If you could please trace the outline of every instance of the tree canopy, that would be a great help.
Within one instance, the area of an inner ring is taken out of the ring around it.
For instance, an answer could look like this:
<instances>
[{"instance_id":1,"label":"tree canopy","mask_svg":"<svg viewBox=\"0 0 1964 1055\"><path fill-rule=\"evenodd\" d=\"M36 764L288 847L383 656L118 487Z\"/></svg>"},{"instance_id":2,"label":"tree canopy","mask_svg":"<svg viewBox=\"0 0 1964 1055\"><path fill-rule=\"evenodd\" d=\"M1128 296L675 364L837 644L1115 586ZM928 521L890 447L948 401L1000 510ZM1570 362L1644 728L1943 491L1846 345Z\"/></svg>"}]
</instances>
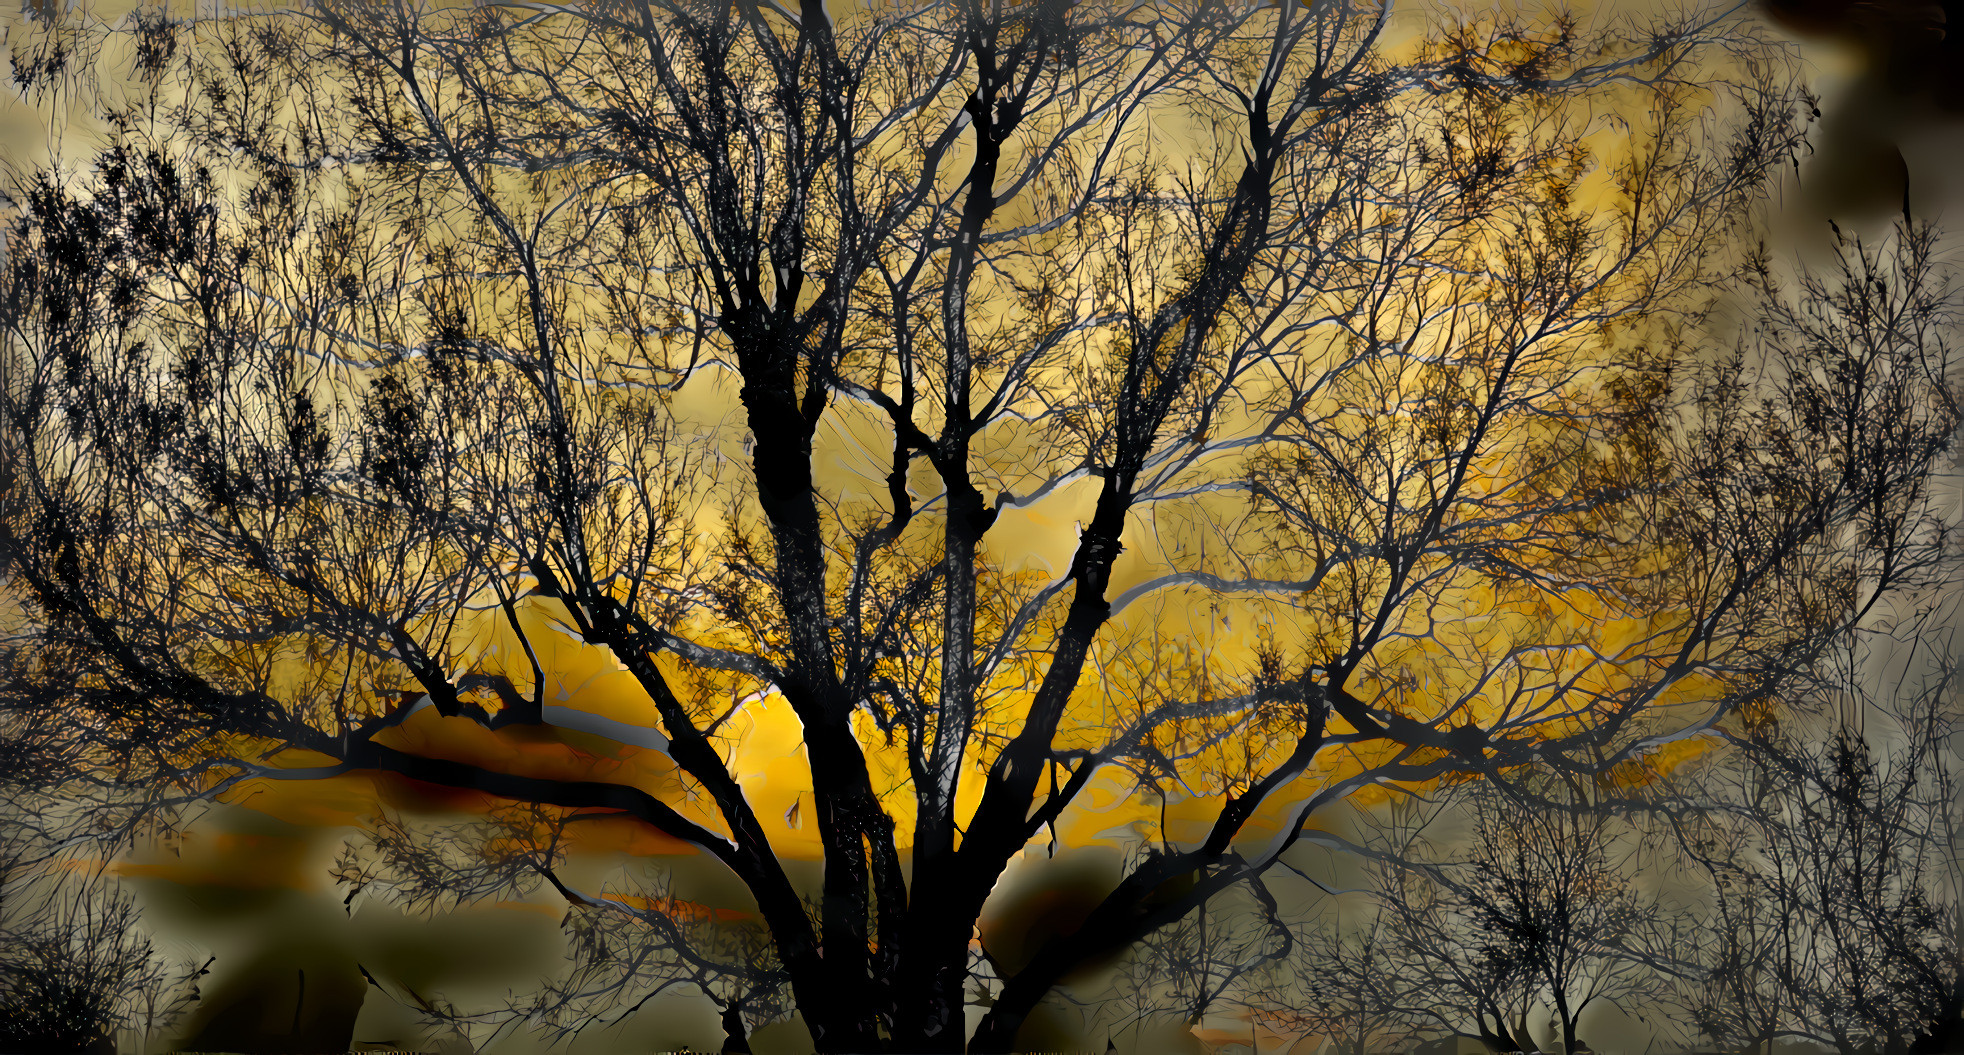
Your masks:
<instances>
[{"instance_id":1,"label":"tree canopy","mask_svg":"<svg viewBox=\"0 0 1964 1055\"><path fill-rule=\"evenodd\" d=\"M451 790L492 816L460 856L386 820L344 862L343 881L437 899L547 882L583 912L589 971L527 1011L579 1010L658 985L694 984L723 1007L732 1036L796 1010L820 1051L1006 1051L1047 993L1234 890L1256 897L1332 806L1362 791L1545 770L1563 787L1637 785L1816 680L1823 656L1944 569L1928 478L1954 433L1943 290L1892 271L1778 314L1777 265L1747 250L1768 175L1800 149L1805 97L1738 9L1700 9L1628 23L1467 15L1409 34L1388 4L1113 0L883 4L597 0L575 4L315 1L206 19L164 7L102 30L126 63L96 155L21 175L7 235L0 554L23 628L10 639L6 708L60 784L93 781L106 824L252 788L368 775ZM555 869L584 831L628 827L650 848L713 858L755 909L725 920L655 891L579 890ZM1013 861L1102 839L1130 848L1125 874L1048 931L977 932ZM1732 354L1706 342L1725 289L1774 313ZM26 62L16 41L16 79L47 91L62 63Z\"/></svg>"}]
</instances>

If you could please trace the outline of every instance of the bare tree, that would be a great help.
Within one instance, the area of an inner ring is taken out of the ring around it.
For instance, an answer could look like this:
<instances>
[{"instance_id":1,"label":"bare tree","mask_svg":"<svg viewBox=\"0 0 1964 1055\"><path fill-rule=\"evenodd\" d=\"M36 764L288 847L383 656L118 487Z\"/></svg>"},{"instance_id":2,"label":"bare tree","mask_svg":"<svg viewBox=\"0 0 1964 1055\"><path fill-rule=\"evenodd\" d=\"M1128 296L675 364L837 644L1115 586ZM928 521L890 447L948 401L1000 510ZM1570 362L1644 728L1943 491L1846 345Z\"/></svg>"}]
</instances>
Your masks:
<instances>
[{"instance_id":1,"label":"bare tree","mask_svg":"<svg viewBox=\"0 0 1964 1055\"><path fill-rule=\"evenodd\" d=\"M1841 536L1809 557L1794 594L1804 605L1838 610L1848 631L1809 649L1784 686L1750 702L1721 730L1728 749L1696 769L1680 797L1680 843L1710 881L1711 919L1703 952L1708 978L1692 1008L1698 1024L1714 1041L1743 1050L1767 1050L1791 1036L1852 1050L1944 1051L1958 1043L1955 800L1949 740L1956 702L1939 599L1954 587L1955 558L1945 521L1930 513L1931 494L1904 494L1884 480L1861 480L1853 489L1864 509ZM1933 232L1905 224L1880 245L1845 239L1825 268L1802 268L1789 280L1765 258L1754 263L1746 340L1718 370L1727 385L1760 388L1759 429L1799 467L1753 478L1757 488L1810 490L1831 479L1860 480L1850 455L1854 444L1892 445L1926 407L1955 404L1946 341L1957 318L1953 275L1937 259ZM1921 592L1880 603L1866 585L1894 573ZM1826 409L1837 404L1870 407L1862 418Z\"/></svg>"},{"instance_id":2,"label":"bare tree","mask_svg":"<svg viewBox=\"0 0 1964 1055\"><path fill-rule=\"evenodd\" d=\"M1675 1002L1684 1009L1686 1023L1722 1050L1757 1055L1769 1055L1776 1040L1787 1036L1790 1002L1780 978L1790 975L1790 946L1782 940L1790 921L1775 899L1767 896L1756 868L1745 867L1745 838L1738 825L1690 819L1681 823L1680 831L1689 848L1691 858L1708 881L1710 909L1699 917L1700 927L1694 939L1683 944L1680 958L1692 969L1684 973L1682 991ZM1700 804L1713 804L1712 797L1699 797Z\"/></svg>"},{"instance_id":3,"label":"bare tree","mask_svg":"<svg viewBox=\"0 0 1964 1055\"><path fill-rule=\"evenodd\" d=\"M145 935L132 897L99 876L86 881L26 885L11 876L0 905L0 1033L0 1048L26 1053L115 1052L119 1030L131 1030L142 1043L158 1036L198 1000L196 981L210 965L174 964Z\"/></svg>"},{"instance_id":4,"label":"bare tree","mask_svg":"<svg viewBox=\"0 0 1964 1055\"><path fill-rule=\"evenodd\" d=\"M966 3L858 7L646 0L449 6L318 1L278 16L142 24L141 92L84 182L44 172L23 182L7 267L2 554L31 615L14 699L38 714L43 655L63 661L63 712L100 772L159 801L365 770L475 791L573 818L622 813L717 860L748 891L786 987L821 1051L1007 1049L1035 1005L1077 968L1125 949L1277 865L1315 811L1369 783L1543 765L1584 780L1714 727L1742 702L1776 691L1857 617L1924 569L1917 497L1955 422L1905 367L1882 425L1873 387L1825 387L1819 406L1767 410L1729 373L1685 417L1670 379L1689 353L1658 335L1698 305L1767 168L1795 148L1794 97L1731 9L1598 29L1469 18L1397 61L1380 50L1388 4ZM1011 860L1070 820L1093 784L1126 795L1179 785L1209 807L1205 823L1159 837L1083 917L990 985L978 1027L964 1037L977 919ZM778 822L733 767L736 717L776 699L796 714L810 789ZM579 752L524 767L452 746L602 735L655 759L649 778L612 777ZM1015 562L1004 525L1082 494L1079 536L1054 577ZM564 703L562 670L600 655L648 717L637 725ZM1218 611L1196 650L1168 648L1167 611ZM809 816L821 874L803 885L788 845ZM1591 156L1592 134L1639 111L1615 153ZM1848 575L1830 545L1852 527L1870 541ZM1284 614L1252 650L1248 621Z\"/></svg>"},{"instance_id":5,"label":"bare tree","mask_svg":"<svg viewBox=\"0 0 1964 1055\"><path fill-rule=\"evenodd\" d=\"M1494 1051L1536 1051L1531 1025L1548 1008L1562 1052L1580 1051L1579 1022L1593 1004L1652 1007L1674 966L1660 957L1659 936L1669 926L1674 909L1645 884L1654 878L1640 867L1642 834L1604 805L1605 792L1544 772L1511 774L1503 783L1466 785L1416 815L1417 821L1388 829L1386 849L1376 870L1386 926L1384 968L1399 979L1381 985L1404 993L1405 1015L1480 1040ZM1454 833L1452 820L1463 815L1466 832Z\"/></svg>"},{"instance_id":6,"label":"bare tree","mask_svg":"<svg viewBox=\"0 0 1964 1055\"><path fill-rule=\"evenodd\" d=\"M197 981L212 962L177 961L153 943L134 898L104 866L136 833L148 811L144 789L130 789L97 768L108 760L89 731L64 718L61 680L74 674L59 651L38 652L21 649L17 613L0 611L0 660L12 668L0 687L0 1050L27 1053L115 1052L120 1035L133 1036L142 1052L197 1002Z\"/></svg>"},{"instance_id":7,"label":"bare tree","mask_svg":"<svg viewBox=\"0 0 1964 1055\"><path fill-rule=\"evenodd\" d=\"M1325 1037L1338 1055L1368 1055L1411 1048L1418 1039L1438 1029L1425 1009L1438 1005L1441 992L1424 987L1414 973L1404 969L1410 952L1382 912L1373 913L1363 926L1344 929L1342 920L1315 919L1298 930L1289 957L1263 976L1248 997L1250 1015L1281 1033Z\"/></svg>"},{"instance_id":8,"label":"bare tree","mask_svg":"<svg viewBox=\"0 0 1964 1055\"><path fill-rule=\"evenodd\" d=\"M1715 969L1724 1002L1711 1010L1712 1033L1762 1046L1780 1037L1800 1037L1844 1051L1935 1052L1955 1050L1964 1026L1964 989L1958 927L1957 798L1949 753L1955 682L1947 676L1890 700L1854 693L1868 720L1860 729L1838 714L1817 734L1804 713L1744 740L1735 796L1718 804L1741 820L1747 842L1734 854L1706 859L1714 874L1724 880L1721 918L1751 917L1758 925L1735 935Z\"/></svg>"},{"instance_id":9,"label":"bare tree","mask_svg":"<svg viewBox=\"0 0 1964 1055\"><path fill-rule=\"evenodd\" d=\"M429 913L487 900L523 898L548 885L570 904L564 924L570 938L567 969L534 992L494 1008L471 1008L367 976L376 989L421 1012L432 1024L456 1029L482 1048L509 1031L530 1028L558 1041L616 1025L671 989L686 987L705 995L719 1010L726 1052L747 1052L750 1029L785 1017L789 1011L785 974L775 959L767 933L752 920L718 920L718 916L741 916L677 898L667 877L656 870L605 889L582 890L565 876L570 844L568 828L584 817L519 803L482 822L433 826L396 816L381 819L343 853L334 871L352 907L359 898L383 896L407 911Z\"/></svg>"},{"instance_id":10,"label":"bare tree","mask_svg":"<svg viewBox=\"0 0 1964 1055\"><path fill-rule=\"evenodd\" d=\"M152 943L134 899L103 866L129 836L132 817L143 813L142 804L118 792L114 780L89 772L94 760L87 739L50 709L21 709L9 701L0 707L0 877L0 1049L22 1053L115 1052L120 1031L133 1034L141 1046L158 1037L198 1000L196 981L211 964L177 963Z\"/></svg>"},{"instance_id":11,"label":"bare tree","mask_svg":"<svg viewBox=\"0 0 1964 1055\"><path fill-rule=\"evenodd\" d=\"M1130 1033L1144 1044L1148 1027L1176 1022L1189 1029L1205 1025L1211 1016L1236 1025L1245 1020L1253 1030L1278 975L1286 976L1298 959L1299 929L1284 918L1279 895L1259 878L1217 896L1177 921L1142 938L1129 949L1103 990L1090 997L1074 986L1073 998L1095 1003L1094 1029L1102 1028L1109 1039Z\"/></svg>"}]
</instances>

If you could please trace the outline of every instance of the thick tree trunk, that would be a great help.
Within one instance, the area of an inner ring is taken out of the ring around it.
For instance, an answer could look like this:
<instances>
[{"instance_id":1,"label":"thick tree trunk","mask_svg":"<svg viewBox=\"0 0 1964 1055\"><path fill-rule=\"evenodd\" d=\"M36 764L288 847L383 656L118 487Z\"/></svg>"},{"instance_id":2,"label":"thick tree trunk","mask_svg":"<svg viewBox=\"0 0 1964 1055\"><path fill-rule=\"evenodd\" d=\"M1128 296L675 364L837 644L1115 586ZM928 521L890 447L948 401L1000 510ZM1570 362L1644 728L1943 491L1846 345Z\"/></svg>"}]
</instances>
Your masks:
<instances>
[{"instance_id":1,"label":"thick tree trunk","mask_svg":"<svg viewBox=\"0 0 1964 1055\"><path fill-rule=\"evenodd\" d=\"M1579 1007L1572 1014L1565 995L1560 988L1556 988L1555 994L1558 1016L1562 1032L1560 1040L1564 1055L1573 1055L1578 1050L1577 1029L1577 1022L1580 1012Z\"/></svg>"},{"instance_id":2,"label":"thick tree trunk","mask_svg":"<svg viewBox=\"0 0 1964 1055\"><path fill-rule=\"evenodd\" d=\"M741 1013L741 1002L733 1000L722 1009L721 1016L721 1023L725 1033L725 1039L721 1051L722 1055L752 1055Z\"/></svg>"},{"instance_id":3,"label":"thick tree trunk","mask_svg":"<svg viewBox=\"0 0 1964 1055\"><path fill-rule=\"evenodd\" d=\"M933 951L907 956L911 972L897 989L896 1025L893 1050L928 1055L963 1052L966 1042L965 991L968 974L968 942L974 926L943 918L922 929L908 932L910 941ZM916 890L923 890L917 873Z\"/></svg>"},{"instance_id":4,"label":"thick tree trunk","mask_svg":"<svg viewBox=\"0 0 1964 1055\"><path fill-rule=\"evenodd\" d=\"M792 382L799 350L779 334L757 335L754 349L740 356L746 381L741 394L754 440L753 463L759 502L772 531L774 584L785 616L792 660L783 690L803 725L813 777L816 819L826 856L819 917L823 998L818 1007L799 1002L820 1052L874 1051L879 1047L869 955L869 851L879 855L882 841L890 848L891 824L871 793L863 756L849 728L850 709L841 699L829 626L822 533L811 475L811 429L798 407Z\"/></svg>"}]
</instances>

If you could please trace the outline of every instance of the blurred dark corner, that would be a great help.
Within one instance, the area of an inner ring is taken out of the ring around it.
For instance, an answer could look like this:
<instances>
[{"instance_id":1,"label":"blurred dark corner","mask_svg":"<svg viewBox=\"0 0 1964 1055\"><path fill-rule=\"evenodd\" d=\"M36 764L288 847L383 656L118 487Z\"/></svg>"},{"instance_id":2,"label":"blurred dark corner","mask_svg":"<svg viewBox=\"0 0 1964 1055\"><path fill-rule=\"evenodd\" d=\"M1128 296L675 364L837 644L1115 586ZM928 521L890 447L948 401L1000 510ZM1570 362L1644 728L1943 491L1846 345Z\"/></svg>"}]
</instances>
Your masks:
<instances>
[{"instance_id":1,"label":"blurred dark corner","mask_svg":"<svg viewBox=\"0 0 1964 1055\"><path fill-rule=\"evenodd\" d=\"M1919 221L1946 221L1946 207L1964 200L1964 64L1964 0L1760 0L1772 23L1802 40L1804 50L1823 58L1823 43L1854 61L1854 78L1822 99L1818 136L1800 172L1799 215L1789 214L1789 219L1834 220L1870 229L1907 215Z\"/></svg>"}]
</instances>

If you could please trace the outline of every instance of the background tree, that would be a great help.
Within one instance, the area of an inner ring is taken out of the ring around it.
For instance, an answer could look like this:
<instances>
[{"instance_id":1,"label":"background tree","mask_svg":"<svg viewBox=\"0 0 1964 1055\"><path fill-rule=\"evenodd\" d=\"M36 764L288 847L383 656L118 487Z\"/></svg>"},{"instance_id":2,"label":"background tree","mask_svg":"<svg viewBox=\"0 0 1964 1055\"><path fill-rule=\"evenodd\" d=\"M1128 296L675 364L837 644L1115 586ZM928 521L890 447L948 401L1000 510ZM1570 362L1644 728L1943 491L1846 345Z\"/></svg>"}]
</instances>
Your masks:
<instances>
[{"instance_id":1,"label":"background tree","mask_svg":"<svg viewBox=\"0 0 1964 1055\"><path fill-rule=\"evenodd\" d=\"M116 1052L119 1032L129 1030L144 1045L172 1025L198 998L197 980L210 965L174 964L145 935L133 899L102 877L27 885L10 875L0 917L0 1047L24 1053Z\"/></svg>"},{"instance_id":2,"label":"background tree","mask_svg":"<svg viewBox=\"0 0 1964 1055\"><path fill-rule=\"evenodd\" d=\"M1642 889L1652 878L1634 864L1639 850L1630 831L1605 809L1596 794L1570 783L1556 798L1560 805L1529 805L1490 793L1476 809L1476 842L1455 879L1475 925L1487 942L1483 954L1518 967L1540 999L1552 1003L1561 1051L1579 1051L1578 1023L1593 1003L1628 1006L1633 999L1642 1007L1660 981L1648 955L1667 911L1654 892Z\"/></svg>"},{"instance_id":3,"label":"background tree","mask_svg":"<svg viewBox=\"0 0 1964 1055\"><path fill-rule=\"evenodd\" d=\"M1132 1035L1141 1048L1166 1041L1152 1039L1154 1027L1184 1034L1209 1026L1238 1031L1245 1020L1250 1030L1259 1027L1256 1007L1266 1007L1266 992L1278 973L1286 975L1296 960L1301 931L1287 919L1281 902L1289 895L1273 890L1265 879L1254 879L1211 900L1176 922L1144 936L1122 957L1105 990L1094 995L1074 986L1074 998L1094 1006L1093 1029L1102 1027L1110 1037ZM1149 844L1143 852L1166 852Z\"/></svg>"},{"instance_id":4,"label":"background tree","mask_svg":"<svg viewBox=\"0 0 1964 1055\"><path fill-rule=\"evenodd\" d=\"M1881 599L1929 570L1925 482L1955 423L1924 345L1886 385L1795 382L1769 398L1723 370L1680 408L1687 349L1666 338L1724 264L1715 248L1797 140L1791 92L1757 67L1713 78L1712 53L1765 54L1730 10L1586 32L1572 21L1462 20L1396 59L1380 47L1389 6L933 4L859 9L647 2L451 7L325 1L262 20L142 23L141 92L83 181L44 171L22 181L7 270L2 553L31 618L11 702L28 718L58 705L100 772L156 801L361 771L470 791L576 818L625 817L716 860L744 887L794 1004L821 1050L1002 1050L1059 984L1274 867L1315 811L1368 784L1537 765L1588 778L1710 729L1741 704L1775 692ZM1090 793L1184 802L1131 865L975 999L987 1008L965 1038L978 921L1012 860L1080 822ZM1081 528L1053 574L1020 558L1013 526L1075 501ZM774 706L796 718L794 786L750 768Z\"/></svg>"},{"instance_id":5,"label":"background tree","mask_svg":"<svg viewBox=\"0 0 1964 1055\"><path fill-rule=\"evenodd\" d=\"M1604 806L1602 792L1544 772L1511 774L1506 783L1464 785L1423 811L1409 827L1393 828L1377 870L1377 895L1388 918L1383 969L1398 980L1379 984L1404 993L1407 1013L1462 1036L1476 1037L1494 1051L1537 1051L1532 1029L1546 1014L1562 1051L1580 1051L1579 1022L1593 1004L1653 1006L1667 974L1658 967L1659 937L1672 914L1635 862L1641 855L1639 833ZM1465 833L1455 834L1453 820L1464 818Z\"/></svg>"},{"instance_id":6,"label":"background tree","mask_svg":"<svg viewBox=\"0 0 1964 1055\"><path fill-rule=\"evenodd\" d=\"M103 866L128 839L144 805L94 768L105 760L92 749L91 737L64 720L60 706L25 706L7 695L42 678L59 679L63 660L58 654L29 655L9 640L6 662L34 665L37 678L27 678L17 669L0 693L0 873L0 1049L28 1053L115 1052L119 1037L132 1037L143 1050L198 1000L197 980L211 963L177 962L153 942L134 899Z\"/></svg>"},{"instance_id":7,"label":"background tree","mask_svg":"<svg viewBox=\"0 0 1964 1055\"><path fill-rule=\"evenodd\" d=\"M558 1043L617 1025L672 989L685 986L704 994L718 1010L725 1052L748 1052L750 1030L788 1014L785 974L773 955L767 932L739 914L691 903L674 895L670 878L652 866L624 874L603 889L582 889L571 853L576 841L567 830L575 819L530 803L504 809L488 820L460 825L434 825L399 816L382 820L345 848L334 870L351 906L360 898L381 896L414 913L435 913L474 903L523 897L547 885L569 904L564 924L570 939L566 969L532 992L491 1008L462 1007L437 995L390 987L370 973L369 983L438 1024L455 1029L481 1049L514 1030L529 1028Z\"/></svg>"},{"instance_id":8,"label":"background tree","mask_svg":"<svg viewBox=\"0 0 1964 1055\"><path fill-rule=\"evenodd\" d=\"M1954 586L1954 554L1944 522L1927 519L1917 535L1893 527L1918 515L1882 485L1869 484L1860 526L1841 538L1842 553L1807 582L1826 604L1864 598L1862 583L1901 567L1923 589L1882 603L1870 597L1845 618L1852 631L1813 651L1782 691L1754 702L1727 724L1710 783L1693 782L1685 798L1702 822L1685 825L1681 842L1711 879L1716 939L1708 949L1712 986L1696 1017L1714 1040L1752 1050L1795 1035L1845 1050L1945 1050L1956 1045L1957 867L1950 735L1957 705L1944 598ZM1761 371L1763 421L1777 451L1840 429L1856 442L1895 443L1893 416L1955 406L1947 343L1955 312L1954 276L1935 257L1932 232L1905 224L1880 245L1845 239L1827 265L1784 278L1767 260L1754 265L1749 336L1721 372ZM1871 432L1819 410L1849 392L1875 409ZM1814 464L1847 476L1845 455L1813 456ZM1902 548L1867 551L1877 536L1902 539ZM1850 449L1844 440L1830 443L1828 453Z\"/></svg>"},{"instance_id":9,"label":"background tree","mask_svg":"<svg viewBox=\"0 0 1964 1055\"><path fill-rule=\"evenodd\" d=\"M1298 931L1290 956L1265 977L1247 1001L1252 1016L1280 1033L1324 1037L1338 1055L1373 1055L1378 1052L1411 1049L1424 1034L1434 1031L1426 1009L1437 1005L1440 993L1413 987L1413 974L1399 969L1409 952L1381 913L1375 913L1361 927L1345 932L1342 920L1317 919Z\"/></svg>"},{"instance_id":10,"label":"background tree","mask_svg":"<svg viewBox=\"0 0 1964 1055\"><path fill-rule=\"evenodd\" d=\"M1726 956L1713 966L1725 984L1707 1018L1721 1024L1714 1036L1738 1036L1756 1047L1782 1037L1800 1037L1844 1051L1937 1052L1956 1049L1964 1016L1957 923L1956 797L1949 754L1955 682L1948 675L1888 702L1857 691L1852 701L1867 720L1857 725L1844 713L1828 718L1826 732L1814 732L1805 712L1745 741L1734 798L1719 801L1719 808L1734 811L1748 841L1736 856L1708 860L1712 872L1726 880L1720 900L1728 916L1777 914L1778 927L1761 926L1738 937L1758 959Z\"/></svg>"}]
</instances>

